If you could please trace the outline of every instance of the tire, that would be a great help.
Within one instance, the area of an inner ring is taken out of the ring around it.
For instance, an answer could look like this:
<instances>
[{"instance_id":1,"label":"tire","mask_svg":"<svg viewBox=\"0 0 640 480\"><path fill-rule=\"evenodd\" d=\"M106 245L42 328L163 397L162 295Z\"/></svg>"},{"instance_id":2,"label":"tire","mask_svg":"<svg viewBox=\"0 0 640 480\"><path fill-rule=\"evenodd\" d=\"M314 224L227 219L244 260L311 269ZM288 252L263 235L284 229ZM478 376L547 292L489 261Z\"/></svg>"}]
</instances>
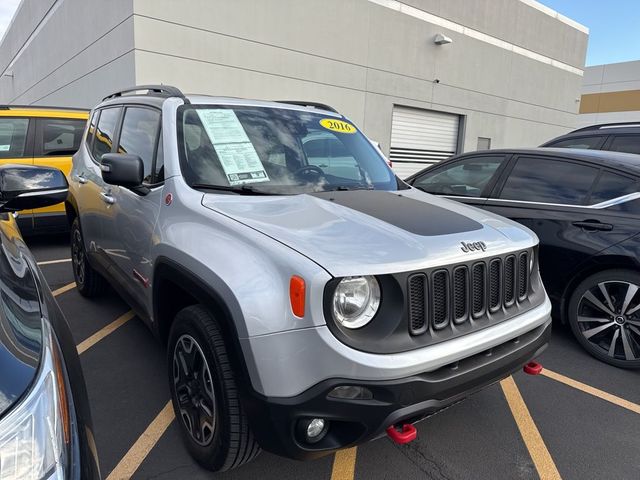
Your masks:
<instances>
[{"instance_id":1,"label":"tire","mask_svg":"<svg viewBox=\"0 0 640 480\"><path fill-rule=\"evenodd\" d=\"M240 466L254 459L261 451L250 430L247 418L241 406L234 374L219 326L209 311L200 305L192 305L177 313L171 328L167 353L169 380L172 402L184 441L192 457L203 467L212 471L226 471ZM192 428L196 424L200 425L199 431Z\"/></svg>"},{"instance_id":2,"label":"tire","mask_svg":"<svg viewBox=\"0 0 640 480\"><path fill-rule=\"evenodd\" d=\"M105 281L103 277L91 267L87 257L79 219L75 218L71 227L71 255L74 278L78 292L83 296L89 298L98 296L105 289Z\"/></svg>"},{"instance_id":3,"label":"tire","mask_svg":"<svg viewBox=\"0 0 640 480\"><path fill-rule=\"evenodd\" d=\"M572 293L568 307L568 320L573 333L577 340L591 355L604 362L622 368L640 368L640 273L628 270L607 270L590 276L581 282Z\"/></svg>"}]
</instances>

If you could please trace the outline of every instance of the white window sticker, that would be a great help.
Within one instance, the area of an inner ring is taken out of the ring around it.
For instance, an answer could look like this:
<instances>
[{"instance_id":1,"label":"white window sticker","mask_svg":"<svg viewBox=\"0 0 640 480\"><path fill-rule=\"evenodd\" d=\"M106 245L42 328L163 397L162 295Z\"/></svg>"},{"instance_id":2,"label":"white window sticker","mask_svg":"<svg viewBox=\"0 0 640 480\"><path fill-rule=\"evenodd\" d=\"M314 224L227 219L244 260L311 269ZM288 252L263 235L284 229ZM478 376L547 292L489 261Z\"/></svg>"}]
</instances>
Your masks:
<instances>
[{"instance_id":1,"label":"white window sticker","mask_svg":"<svg viewBox=\"0 0 640 480\"><path fill-rule=\"evenodd\" d=\"M225 109L198 109L197 112L219 158L228 181L231 186L240 185L250 183L266 182L270 180L254 147L233 110Z\"/></svg>"},{"instance_id":2,"label":"white window sticker","mask_svg":"<svg viewBox=\"0 0 640 480\"><path fill-rule=\"evenodd\" d=\"M0 151L9 151L10 149L10 145L0 145Z\"/></svg>"},{"instance_id":3,"label":"white window sticker","mask_svg":"<svg viewBox=\"0 0 640 480\"><path fill-rule=\"evenodd\" d=\"M269 181L269 178L253 146L249 141L242 143L232 143L215 145L215 148L230 185L234 186L246 183L252 183Z\"/></svg>"},{"instance_id":4,"label":"white window sticker","mask_svg":"<svg viewBox=\"0 0 640 480\"><path fill-rule=\"evenodd\" d=\"M242 125L233 110L225 109L198 109L197 112L213 145L232 143L241 143L250 142Z\"/></svg>"}]
</instances>

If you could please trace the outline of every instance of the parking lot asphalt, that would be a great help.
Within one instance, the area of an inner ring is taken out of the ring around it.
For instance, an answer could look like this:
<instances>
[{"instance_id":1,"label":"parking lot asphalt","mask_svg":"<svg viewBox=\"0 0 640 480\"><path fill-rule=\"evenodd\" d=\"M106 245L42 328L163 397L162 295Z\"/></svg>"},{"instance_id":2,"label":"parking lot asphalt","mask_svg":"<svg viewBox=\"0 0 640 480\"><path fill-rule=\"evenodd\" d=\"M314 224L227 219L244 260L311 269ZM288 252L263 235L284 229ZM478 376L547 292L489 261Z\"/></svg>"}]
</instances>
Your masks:
<instances>
[{"instance_id":1,"label":"parking lot asphalt","mask_svg":"<svg viewBox=\"0 0 640 480\"><path fill-rule=\"evenodd\" d=\"M124 478L151 479L307 479L341 480L390 479L523 479L546 478L583 479L640 479L640 372L618 369L595 360L580 348L566 328L556 324L549 347L538 360L546 367L541 376L528 376L521 372L418 424L418 440L400 447L385 438L311 462L297 462L263 453L253 462L234 471L216 475L199 468L186 452L169 401L164 349L117 295L108 289L98 300L86 300L74 289L67 236L32 238L27 241L69 322L79 348L93 414L94 429L103 477L112 480Z\"/></svg>"}]
</instances>

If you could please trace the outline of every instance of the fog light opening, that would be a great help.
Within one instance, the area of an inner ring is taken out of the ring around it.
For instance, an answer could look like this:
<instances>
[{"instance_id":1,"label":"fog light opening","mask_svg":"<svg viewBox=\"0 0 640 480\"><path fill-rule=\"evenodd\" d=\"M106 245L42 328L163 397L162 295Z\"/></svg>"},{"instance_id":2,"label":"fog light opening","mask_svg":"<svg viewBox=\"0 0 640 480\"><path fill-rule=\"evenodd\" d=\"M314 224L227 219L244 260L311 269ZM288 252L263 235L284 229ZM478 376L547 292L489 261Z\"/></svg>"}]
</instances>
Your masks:
<instances>
[{"instance_id":1,"label":"fog light opening","mask_svg":"<svg viewBox=\"0 0 640 480\"><path fill-rule=\"evenodd\" d=\"M307 444L314 444L320 442L327 434L329 427L329 421L322 418L311 418L309 419L303 419L298 422L298 430L299 434Z\"/></svg>"},{"instance_id":2,"label":"fog light opening","mask_svg":"<svg viewBox=\"0 0 640 480\"><path fill-rule=\"evenodd\" d=\"M328 395L329 398L349 400L369 400L373 399L373 395L371 391L365 387L349 385L345 385L343 386L339 386L330 391Z\"/></svg>"}]
</instances>

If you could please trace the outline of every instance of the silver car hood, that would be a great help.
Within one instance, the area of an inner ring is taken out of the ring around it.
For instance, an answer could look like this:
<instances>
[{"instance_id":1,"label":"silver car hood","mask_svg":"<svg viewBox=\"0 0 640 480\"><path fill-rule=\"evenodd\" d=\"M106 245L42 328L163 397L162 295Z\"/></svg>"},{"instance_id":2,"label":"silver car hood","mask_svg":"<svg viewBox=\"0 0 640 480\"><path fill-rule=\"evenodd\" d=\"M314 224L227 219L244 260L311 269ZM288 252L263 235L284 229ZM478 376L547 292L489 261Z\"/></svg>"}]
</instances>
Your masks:
<instances>
[{"instance_id":1,"label":"silver car hood","mask_svg":"<svg viewBox=\"0 0 640 480\"><path fill-rule=\"evenodd\" d=\"M453 201L436 197L414 189L395 192L373 191L342 191L283 196L264 196L205 194L202 201L203 206L231 218L265 234L306 256L337 277L353 275L382 274L416 270L492 256L531 247L539 242L534 233L519 224L494 214ZM462 243L484 242L487 250L463 251Z\"/></svg>"}]
</instances>

